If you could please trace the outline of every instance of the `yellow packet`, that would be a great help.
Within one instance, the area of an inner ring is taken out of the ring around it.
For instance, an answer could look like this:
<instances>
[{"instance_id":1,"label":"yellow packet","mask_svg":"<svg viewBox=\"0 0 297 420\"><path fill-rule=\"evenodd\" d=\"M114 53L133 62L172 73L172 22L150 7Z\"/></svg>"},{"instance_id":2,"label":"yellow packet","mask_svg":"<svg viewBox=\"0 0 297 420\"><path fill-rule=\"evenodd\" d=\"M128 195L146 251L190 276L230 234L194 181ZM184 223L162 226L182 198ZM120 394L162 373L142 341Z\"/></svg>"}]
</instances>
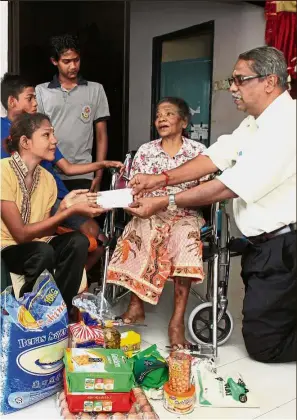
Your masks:
<instances>
[{"instance_id":1,"label":"yellow packet","mask_svg":"<svg viewBox=\"0 0 297 420\"><path fill-rule=\"evenodd\" d=\"M124 351L126 356L129 358L133 356L136 352L140 351L141 341L141 335L133 331L126 331L128 332L123 332L121 335L121 341L120 345L122 350Z\"/></svg>"}]
</instances>

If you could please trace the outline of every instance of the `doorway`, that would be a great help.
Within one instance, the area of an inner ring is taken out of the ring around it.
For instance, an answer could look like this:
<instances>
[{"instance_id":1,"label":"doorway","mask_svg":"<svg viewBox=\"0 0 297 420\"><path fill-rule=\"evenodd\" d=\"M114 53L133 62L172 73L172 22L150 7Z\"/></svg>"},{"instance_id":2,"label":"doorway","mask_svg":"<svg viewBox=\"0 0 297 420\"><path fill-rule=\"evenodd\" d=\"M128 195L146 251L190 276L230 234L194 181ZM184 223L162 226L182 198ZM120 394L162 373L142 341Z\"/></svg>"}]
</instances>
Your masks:
<instances>
[{"instance_id":1,"label":"doorway","mask_svg":"<svg viewBox=\"0 0 297 420\"><path fill-rule=\"evenodd\" d=\"M78 35L81 46L81 74L88 80L97 82L103 85L108 99L111 117L107 124L109 142L108 159L117 160L123 160L128 149L129 64L129 40L130 18L129 1L17 1L9 2L9 53L8 60L10 72L20 73L35 84L52 80L56 68L50 64L48 43L51 36L66 33Z\"/></svg>"},{"instance_id":2,"label":"doorway","mask_svg":"<svg viewBox=\"0 0 297 420\"><path fill-rule=\"evenodd\" d=\"M157 133L154 126L154 121L156 109L156 105L160 98L168 96L175 96L183 98L189 104L191 115L191 122L187 129L189 138L199 141L208 147L210 140L211 102L211 93L213 65L214 21L204 23L171 33L156 37L153 40L152 96L151 119L151 140L157 137Z\"/></svg>"}]
</instances>

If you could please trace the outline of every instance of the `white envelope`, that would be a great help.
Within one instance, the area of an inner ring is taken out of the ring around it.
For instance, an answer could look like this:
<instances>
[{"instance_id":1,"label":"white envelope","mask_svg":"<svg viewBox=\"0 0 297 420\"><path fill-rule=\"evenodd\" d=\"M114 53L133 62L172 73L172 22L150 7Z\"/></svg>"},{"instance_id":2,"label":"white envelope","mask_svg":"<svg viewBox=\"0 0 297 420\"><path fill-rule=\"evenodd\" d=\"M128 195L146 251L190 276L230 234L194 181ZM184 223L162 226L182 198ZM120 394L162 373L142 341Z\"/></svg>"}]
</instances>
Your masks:
<instances>
[{"instance_id":1,"label":"white envelope","mask_svg":"<svg viewBox=\"0 0 297 420\"><path fill-rule=\"evenodd\" d=\"M130 188L124 188L126 189L112 190L99 192L97 198L97 204L104 208L112 209L113 208L124 208L129 207L129 204L133 203L132 189Z\"/></svg>"}]
</instances>

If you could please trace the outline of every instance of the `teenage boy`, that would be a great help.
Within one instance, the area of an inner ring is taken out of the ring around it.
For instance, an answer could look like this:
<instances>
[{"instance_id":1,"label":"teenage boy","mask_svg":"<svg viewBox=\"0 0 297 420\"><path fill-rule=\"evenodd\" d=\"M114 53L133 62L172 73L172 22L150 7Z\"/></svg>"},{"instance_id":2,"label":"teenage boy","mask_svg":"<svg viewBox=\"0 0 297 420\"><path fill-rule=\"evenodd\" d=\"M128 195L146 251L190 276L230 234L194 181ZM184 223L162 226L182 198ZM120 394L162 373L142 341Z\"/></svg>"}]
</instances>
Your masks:
<instances>
[{"instance_id":1,"label":"teenage boy","mask_svg":"<svg viewBox=\"0 0 297 420\"><path fill-rule=\"evenodd\" d=\"M95 128L96 150L96 161L106 160L108 141L106 127L106 121L109 117L109 110L108 103L103 86L98 83L87 81L80 74L80 49L76 37L67 34L60 36L51 37L51 61L58 71L51 82L42 83L36 87L36 95L39 111L48 115L54 127L59 147L65 157L72 163L92 163L92 153ZM89 189L93 191L99 191L102 174L102 169L97 169L94 177L93 173L79 174L70 177L66 174L60 174L68 190L79 189Z\"/></svg>"}]
</instances>

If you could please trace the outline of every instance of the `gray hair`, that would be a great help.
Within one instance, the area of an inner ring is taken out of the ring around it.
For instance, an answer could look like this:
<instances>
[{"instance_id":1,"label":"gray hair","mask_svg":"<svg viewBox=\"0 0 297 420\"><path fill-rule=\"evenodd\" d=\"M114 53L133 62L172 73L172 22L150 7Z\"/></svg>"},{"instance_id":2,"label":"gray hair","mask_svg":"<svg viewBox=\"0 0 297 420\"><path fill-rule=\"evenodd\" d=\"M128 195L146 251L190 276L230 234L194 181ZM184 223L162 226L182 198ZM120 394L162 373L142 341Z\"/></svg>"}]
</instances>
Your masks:
<instances>
[{"instance_id":1,"label":"gray hair","mask_svg":"<svg viewBox=\"0 0 297 420\"><path fill-rule=\"evenodd\" d=\"M279 50L273 47L267 46L263 46L248 51L243 53L239 55L239 59L246 61L251 61L250 67L253 72L259 75L268 75L275 74L278 78L278 85L284 89L288 88L287 87L287 81L288 77L287 66L286 60L283 53Z\"/></svg>"}]
</instances>

